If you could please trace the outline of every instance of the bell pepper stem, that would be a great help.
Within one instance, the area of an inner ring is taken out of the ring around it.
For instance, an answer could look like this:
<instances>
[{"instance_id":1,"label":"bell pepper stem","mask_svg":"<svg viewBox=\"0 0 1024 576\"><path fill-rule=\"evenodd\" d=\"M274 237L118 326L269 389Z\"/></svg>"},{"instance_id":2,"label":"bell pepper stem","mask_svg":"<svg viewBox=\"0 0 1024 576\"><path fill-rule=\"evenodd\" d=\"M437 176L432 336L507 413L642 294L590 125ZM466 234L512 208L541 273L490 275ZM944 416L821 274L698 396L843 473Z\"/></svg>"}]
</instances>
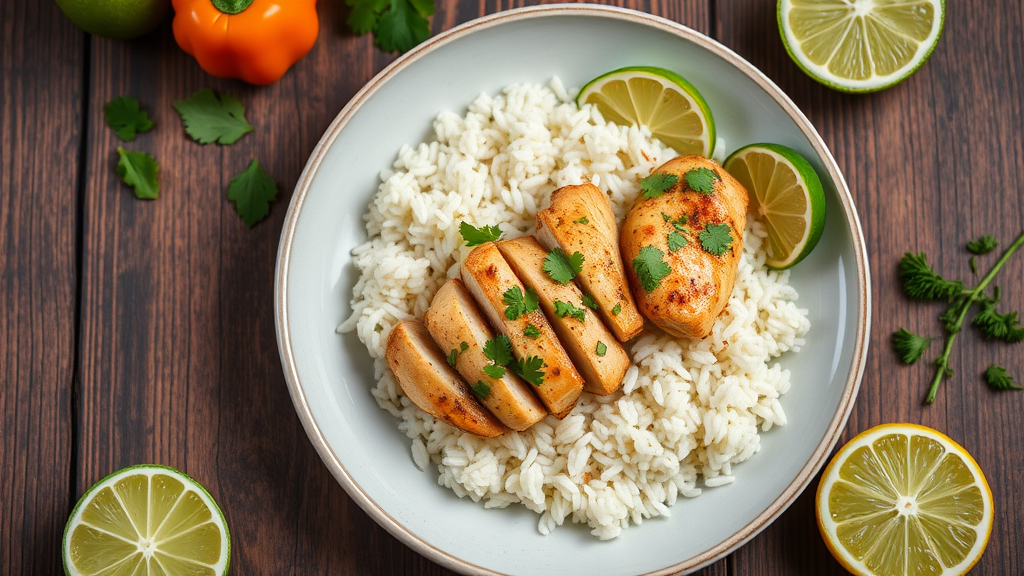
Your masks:
<instances>
[{"instance_id":1,"label":"bell pepper stem","mask_svg":"<svg viewBox=\"0 0 1024 576\"><path fill-rule=\"evenodd\" d=\"M240 13L247 9L251 5L254 0L210 0L215 7L220 11L226 14L232 15Z\"/></svg>"}]
</instances>

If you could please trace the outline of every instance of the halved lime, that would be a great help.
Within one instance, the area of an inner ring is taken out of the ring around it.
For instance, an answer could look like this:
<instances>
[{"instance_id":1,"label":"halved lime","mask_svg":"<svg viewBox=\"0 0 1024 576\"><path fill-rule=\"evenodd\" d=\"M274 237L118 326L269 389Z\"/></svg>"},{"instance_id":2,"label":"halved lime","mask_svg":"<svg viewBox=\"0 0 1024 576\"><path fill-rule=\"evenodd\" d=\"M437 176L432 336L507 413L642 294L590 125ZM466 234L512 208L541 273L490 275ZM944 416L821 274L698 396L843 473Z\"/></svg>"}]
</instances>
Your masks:
<instances>
[{"instance_id":1,"label":"halved lime","mask_svg":"<svg viewBox=\"0 0 1024 576\"><path fill-rule=\"evenodd\" d=\"M66 525L63 540L63 558L66 575L75 576L217 576L227 574L230 557L230 535L223 515L211 496L202 486L183 473L172 468L155 465L140 465L123 469L108 476L89 489L77 503Z\"/></svg>"},{"instance_id":2,"label":"halved lime","mask_svg":"<svg viewBox=\"0 0 1024 576\"><path fill-rule=\"evenodd\" d=\"M782 145L762 143L747 146L733 153L725 162L724 168L749 191L752 211L764 221L768 234L766 265L776 269L786 269L798 263L813 250L823 232L826 210L824 195L820 181L812 166L797 152Z\"/></svg>"},{"instance_id":3,"label":"halved lime","mask_svg":"<svg viewBox=\"0 0 1024 576\"><path fill-rule=\"evenodd\" d=\"M711 112L707 104L696 89L680 75L666 69L654 67L626 67L602 75L588 83L581 91L577 99L577 105L595 104L606 120L625 126L634 124L647 126L654 137L672 148L681 155L694 154L709 157L715 146L715 126Z\"/></svg>"},{"instance_id":4,"label":"halved lime","mask_svg":"<svg viewBox=\"0 0 1024 576\"><path fill-rule=\"evenodd\" d=\"M944 0L778 0L777 15L782 39L792 59L812 78L832 88L847 92L872 92L890 87L906 79L925 62L938 42L944 24Z\"/></svg>"}]
</instances>

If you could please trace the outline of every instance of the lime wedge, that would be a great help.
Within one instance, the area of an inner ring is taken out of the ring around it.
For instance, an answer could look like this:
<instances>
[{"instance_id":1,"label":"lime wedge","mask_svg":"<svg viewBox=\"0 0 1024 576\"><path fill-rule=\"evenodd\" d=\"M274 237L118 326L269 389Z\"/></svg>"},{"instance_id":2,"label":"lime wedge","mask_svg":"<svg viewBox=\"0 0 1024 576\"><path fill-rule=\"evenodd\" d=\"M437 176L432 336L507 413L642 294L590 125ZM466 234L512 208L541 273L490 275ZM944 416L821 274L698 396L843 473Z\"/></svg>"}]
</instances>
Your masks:
<instances>
[{"instance_id":1,"label":"lime wedge","mask_svg":"<svg viewBox=\"0 0 1024 576\"><path fill-rule=\"evenodd\" d=\"M111 474L89 489L77 503L65 528L63 539L63 558L66 575L74 576L218 576L227 574L230 557L230 536L223 514L205 489L186 475L172 468L155 465L141 465L127 468Z\"/></svg>"},{"instance_id":2,"label":"lime wedge","mask_svg":"<svg viewBox=\"0 0 1024 576\"><path fill-rule=\"evenodd\" d=\"M792 59L812 78L832 88L847 92L870 92L885 89L901 82L915 72L927 59L938 42L944 23L944 0L779 0L777 14L782 39Z\"/></svg>"},{"instance_id":3,"label":"lime wedge","mask_svg":"<svg viewBox=\"0 0 1024 576\"><path fill-rule=\"evenodd\" d=\"M577 98L577 105L595 104L606 120L625 126L634 124L647 126L655 137L681 155L695 154L706 157L710 156L715 146L715 126L710 109L697 90L681 76L669 70L653 67L629 67L616 70L595 78L584 87Z\"/></svg>"},{"instance_id":4,"label":"lime wedge","mask_svg":"<svg viewBox=\"0 0 1024 576\"><path fill-rule=\"evenodd\" d=\"M768 235L766 264L771 268L784 269L791 267L803 259L813 250L823 232L826 210L824 195L820 181L812 166L795 151L777 144L753 144L735 152L725 161L724 168L750 192L751 211L765 223Z\"/></svg>"}]
</instances>

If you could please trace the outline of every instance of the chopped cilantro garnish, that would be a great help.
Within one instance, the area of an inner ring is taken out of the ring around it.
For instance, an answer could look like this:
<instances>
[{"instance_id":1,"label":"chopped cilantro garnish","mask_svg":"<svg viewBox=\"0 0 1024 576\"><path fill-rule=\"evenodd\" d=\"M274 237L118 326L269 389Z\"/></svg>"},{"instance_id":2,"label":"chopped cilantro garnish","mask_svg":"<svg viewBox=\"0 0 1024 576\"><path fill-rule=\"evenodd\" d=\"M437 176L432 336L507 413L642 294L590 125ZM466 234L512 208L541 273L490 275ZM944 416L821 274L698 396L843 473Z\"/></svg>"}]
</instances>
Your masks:
<instances>
[{"instance_id":1,"label":"chopped cilantro garnish","mask_svg":"<svg viewBox=\"0 0 1024 576\"><path fill-rule=\"evenodd\" d=\"M658 197L667 191L679 181L678 175L667 173L656 173L644 178L641 182L641 187L644 197L648 199L652 199Z\"/></svg>"},{"instance_id":2,"label":"chopped cilantro garnish","mask_svg":"<svg viewBox=\"0 0 1024 576\"><path fill-rule=\"evenodd\" d=\"M731 227L727 224L708 224L702 232L698 235L702 248L707 252L716 256L721 256L729 249L733 240L731 233Z\"/></svg>"},{"instance_id":3,"label":"chopped cilantro garnish","mask_svg":"<svg viewBox=\"0 0 1024 576\"><path fill-rule=\"evenodd\" d=\"M466 222L461 222L459 230L468 247L475 246L499 239L503 234L496 225L492 226L483 226L478 228Z\"/></svg>"},{"instance_id":4,"label":"chopped cilantro garnish","mask_svg":"<svg viewBox=\"0 0 1024 576\"><path fill-rule=\"evenodd\" d=\"M573 221L576 223L581 224L585 224L583 225L589 224L589 219L585 216Z\"/></svg>"},{"instance_id":5,"label":"chopped cilantro garnish","mask_svg":"<svg viewBox=\"0 0 1024 576\"><path fill-rule=\"evenodd\" d=\"M526 381L535 386L540 386L544 381L545 374L542 369L546 365L542 359L536 356L531 356L527 358L517 360L512 366L513 372Z\"/></svg>"},{"instance_id":6,"label":"chopped cilantro garnish","mask_svg":"<svg viewBox=\"0 0 1024 576\"><path fill-rule=\"evenodd\" d=\"M596 347L596 352L597 356L601 356L602 357L606 355L607 349L607 345L599 341Z\"/></svg>"},{"instance_id":7,"label":"chopped cilantro garnish","mask_svg":"<svg viewBox=\"0 0 1024 576\"><path fill-rule=\"evenodd\" d=\"M641 248L637 256L633 259L632 264L635 272L642 286L647 292L651 292L657 288L660 284L661 279L670 273L671 269L669 265L663 261L664 253L659 249L653 246L648 245Z\"/></svg>"},{"instance_id":8,"label":"chopped cilantro garnish","mask_svg":"<svg viewBox=\"0 0 1024 576\"><path fill-rule=\"evenodd\" d=\"M477 383L471 386L472 391L479 397L482 399L486 399L490 394L490 386L482 381L478 381Z\"/></svg>"},{"instance_id":9,"label":"chopped cilantro garnish","mask_svg":"<svg viewBox=\"0 0 1024 576\"><path fill-rule=\"evenodd\" d=\"M499 334L494 338L486 341L484 345L483 350L485 357L498 365L509 365L512 361L512 347L511 342L507 335L503 334Z\"/></svg>"},{"instance_id":10,"label":"chopped cilantro garnish","mask_svg":"<svg viewBox=\"0 0 1024 576\"><path fill-rule=\"evenodd\" d=\"M584 293L582 296L582 305L593 310L597 310L599 306L596 300L589 294Z\"/></svg>"},{"instance_id":11,"label":"chopped cilantro garnish","mask_svg":"<svg viewBox=\"0 0 1024 576\"><path fill-rule=\"evenodd\" d=\"M541 336L541 333L537 327L531 323L531 324L527 325L524 331L524 335L532 339L535 339Z\"/></svg>"},{"instance_id":12,"label":"chopped cilantro garnish","mask_svg":"<svg viewBox=\"0 0 1024 576\"><path fill-rule=\"evenodd\" d=\"M709 195L714 192L714 182L722 179L714 171L707 168L702 167L687 171L684 176L688 186L693 190L702 194Z\"/></svg>"},{"instance_id":13,"label":"chopped cilantro garnish","mask_svg":"<svg viewBox=\"0 0 1024 576\"><path fill-rule=\"evenodd\" d=\"M585 310L577 307L570 303L559 301L555 301L554 303L556 315L563 318L569 316L574 318L581 322L585 322Z\"/></svg>"},{"instance_id":14,"label":"chopped cilantro garnish","mask_svg":"<svg viewBox=\"0 0 1024 576\"><path fill-rule=\"evenodd\" d=\"M663 212L660 214L665 222L669 222L672 220L671 216L668 215Z\"/></svg>"},{"instance_id":15,"label":"chopped cilantro garnish","mask_svg":"<svg viewBox=\"0 0 1024 576\"><path fill-rule=\"evenodd\" d=\"M669 233L667 238L668 242L668 247L670 251L675 251L687 245L688 241L686 237L679 233L674 231Z\"/></svg>"},{"instance_id":16,"label":"chopped cilantro garnish","mask_svg":"<svg viewBox=\"0 0 1024 576\"><path fill-rule=\"evenodd\" d=\"M567 256L561 249L557 248L548 253L543 264L543 270L554 280L562 284L566 284L572 280L575 276L581 272L584 261L584 256L579 252L574 252L571 256Z\"/></svg>"},{"instance_id":17,"label":"chopped cilantro garnish","mask_svg":"<svg viewBox=\"0 0 1024 576\"><path fill-rule=\"evenodd\" d=\"M536 292L531 288L527 288L525 295L519 286L513 286L506 291L503 295L503 300L507 305L505 312L506 317L510 320L515 320L524 315L532 313L538 309L538 298Z\"/></svg>"},{"instance_id":18,"label":"chopped cilantro garnish","mask_svg":"<svg viewBox=\"0 0 1024 576\"><path fill-rule=\"evenodd\" d=\"M621 312L621 305L622 304L618 303L613 307L611 312L613 316L618 316Z\"/></svg>"},{"instance_id":19,"label":"chopped cilantro garnish","mask_svg":"<svg viewBox=\"0 0 1024 576\"><path fill-rule=\"evenodd\" d=\"M462 341L459 348L454 348L448 353L447 360L450 366L455 367L457 360L458 356L467 351L469 347L467 342Z\"/></svg>"},{"instance_id":20,"label":"chopped cilantro garnish","mask_svg":"<svg viewBox=\"0 0 1024 576\"><path fill-rule=\"evenodd\" d=\"M495 379L501 379L505 374L505 368L499 365L495 364L490 364L492 365L487 365L482 368L482 371L488 376Z\"/></svg>"}]
</instances>

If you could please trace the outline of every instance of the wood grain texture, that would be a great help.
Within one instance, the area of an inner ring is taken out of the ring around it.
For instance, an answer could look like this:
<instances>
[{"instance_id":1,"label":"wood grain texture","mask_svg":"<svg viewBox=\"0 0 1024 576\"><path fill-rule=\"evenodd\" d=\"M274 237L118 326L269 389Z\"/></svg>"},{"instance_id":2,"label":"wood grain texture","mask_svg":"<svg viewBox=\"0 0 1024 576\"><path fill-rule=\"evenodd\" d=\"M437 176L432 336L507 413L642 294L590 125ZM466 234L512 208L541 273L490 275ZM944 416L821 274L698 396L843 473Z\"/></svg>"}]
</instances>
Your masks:
<instances>
[{"instance_id":1,"label":"wood grain texture","mask_svg":"<svg viewBox=\"0 0 1024 576\"><path fill-rule=\"evenodd\" d=\"M53 2L0 2L0 239L0 484L0 574L55 574L60 572L60 538L69 509L69 465L71 457L71 396L75 349L77 191L84 76L82 72L85 35L71 25Z\"/></svg>"}]
</instances>

